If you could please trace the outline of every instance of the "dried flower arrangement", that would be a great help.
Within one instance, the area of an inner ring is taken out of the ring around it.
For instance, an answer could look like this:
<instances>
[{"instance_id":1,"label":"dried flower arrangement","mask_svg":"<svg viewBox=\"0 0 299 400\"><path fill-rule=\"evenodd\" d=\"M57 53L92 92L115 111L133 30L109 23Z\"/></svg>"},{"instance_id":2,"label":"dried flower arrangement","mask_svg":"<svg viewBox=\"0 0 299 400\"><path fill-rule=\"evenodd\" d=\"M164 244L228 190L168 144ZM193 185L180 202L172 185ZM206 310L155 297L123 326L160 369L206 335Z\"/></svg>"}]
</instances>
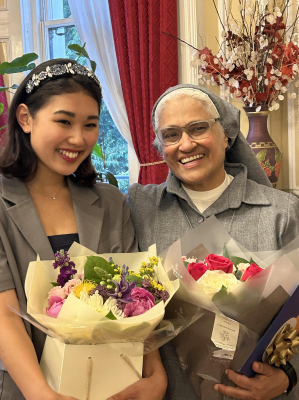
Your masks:
<instances>
[{"instance_id":1,"label":"dried flower arrangement","mask_svg":"<svg viewBox=\"0 0 299 400\"><path fill-rule=\"evenodd\" d=\"M198 69L199 85L223 86L227 88L226 95L234 95L238 98L242 98L246 106L256 107L256 111L260 111L262 106L267 106L270 111L279 109L279 101L283 100L286 93L292 85L299 87L298 73L299 69L299 58L298 35L296 27L299 16L299 6L296 12L294 20L287 28L286 22L288 19L289 9L294 6L291 0L280 1L276 0L238 0L239 6L239 16L234 15L232 11L232 2L237 0L228 0L225 9L226 19L222 21L216 5L215 0L212 0L217 11L223 30L222 34L223 42L218 44L220 48L218 54L214 55L211 50L206 47L196 52L195 58L190 64ZM296 92L289 94L290 98L296 98Z\"/></svg>"}]
</instances>

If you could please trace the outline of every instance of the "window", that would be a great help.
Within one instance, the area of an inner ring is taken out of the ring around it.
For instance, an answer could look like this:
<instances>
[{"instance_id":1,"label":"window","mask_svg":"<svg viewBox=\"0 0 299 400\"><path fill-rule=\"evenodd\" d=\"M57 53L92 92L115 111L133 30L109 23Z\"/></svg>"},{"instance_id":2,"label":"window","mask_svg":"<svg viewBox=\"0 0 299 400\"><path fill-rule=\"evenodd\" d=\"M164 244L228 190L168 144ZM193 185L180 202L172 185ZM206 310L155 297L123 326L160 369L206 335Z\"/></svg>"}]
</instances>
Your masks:
<instances>
[{"instance_id":1,"label":"window","mask_svg":"<svg viewBox=\"0 0 299 400\"><path fill-rule=\"evenodd\" d=\"M37 23L39 23L39 28L36 32L40 32L38 39L39 44L37 53L40 55L40 61L56 58L66 58L77 59L76 54L67 47L71 44L78 44L82 45L72 17L69 5L68 0L36 0L36 7ZM100 126L99 143L104 151L106 159L105 162L92 155L93 162L96 168L99 172L103 171L104 167L114 174L118 180L119 186L123 192L127 191L129 184L128 159L128 145L117 129L113 121L105 104L103 103L100 119ZM26 18L25 5L26 0L21 0L23 3L23 23ZM27 52L35 50L33 48L29 49L25 42L24 48ZM82 58L78 61L87 66L86 60ZM26 39L26 35L23 28L24 42ZM35 42L33 37L30 42Z\"/></svg>"}]
</instances>

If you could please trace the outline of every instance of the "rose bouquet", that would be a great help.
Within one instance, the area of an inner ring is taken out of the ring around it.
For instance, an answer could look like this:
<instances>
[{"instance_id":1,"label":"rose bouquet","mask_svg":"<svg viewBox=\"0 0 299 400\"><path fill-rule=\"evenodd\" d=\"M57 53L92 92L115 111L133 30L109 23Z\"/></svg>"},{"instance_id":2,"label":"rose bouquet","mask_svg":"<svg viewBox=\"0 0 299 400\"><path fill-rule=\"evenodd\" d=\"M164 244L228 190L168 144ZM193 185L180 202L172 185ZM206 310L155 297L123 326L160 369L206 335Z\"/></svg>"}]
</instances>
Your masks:
<instances>
[{"instance_id":1,"label":"rose bouquet","mask_svg":"<svg viewBox=\"0 0 299 400\"><path fill-rule=\"evenodd\" d=\"M298 87L299 58L298 35L296 28L296 23L298 19L298 6L294 20L288 27L286 24L289 8L293 6L292 1L286 0L280 9L276 1L270 0L240 0L238 5L239 9L236 14L233 10L233 5L231 0L225 6L226 14L224 19L219 19L223 29L222 34L223 39L218 54L213 54L211 50L206 47L198 51L191 65L197 69L198 73L199 84L215 85L226 87L226 95L235 96L242 99L246 106L256 106L258 112L262 105L268 105L270 111L279 109L279 101L283 100L286 93L293 84ZM295 98L297 93L291 93L290 97ZM215 7L220 18L215 1L213 0Z\"/></svg>"},{"instance_id":2,"label":"rose bouquet","mask_svg":"<svg viewBox=\"0 0 299 400\"><path fill-rule=\"evenodd\" d=\"M201 316L183 332L172 341L176 349L181 364L198 395L202 398L218 398L209 381L229 384L226 380L225 370L228 368L239 371L255 348L275 317L299 285L299 270L285 254L269 265L265 262L270 254L251 253L231 238L218 220L214 216L210 218L173 244L163 255L164 266L170 278L174 275L180 279L180 287L175 297L184 305L188 303L201 308ZM182 316L185 309L182 305Z\"/></svg>"},{"instance_id":3,"label":"rose bouquet","mask_svg":"<svg viewBox=\"0 0 299 400\"><path fill-rule=\"evenodd\" d=\"M185 266L190 274L197 282L203 291L213 300L217 300L220 296L231 292L241 284L241 282L245 282L263 270L263 268L259 267L252 259L250 261L239 257L230 257L227 250L226 246L224 246L223 253L226 257L213 254L208 254L203 261L196 262L196 259L188 259L185 257L182 258Z\"/></svg>"},{"instance_id":4,"label":"rose bouquet","mask_svg":"<svg viewBox=\"0 0 299 400\"><path fill-rule=\"evenodd\" d=\"M169 334L169 339L176 334L172 325L163 320L166 306L178 288L179 284L178 280L170 280L166 274L159 259L156 257L155 246L150 247L149 252L124 254L119 253L98 255L74 242L68 253L64 252L55 253L55 260L45 261L38 260L29 264L25 285L27 300L27 313L22 313L23 317L48 334L41 361L41 368L51 387L58 392L80 399L99 400L109 397L139 379L141 375L143 354L159 347L164 343L159 339Z\"/></svg>"}]
</instances>

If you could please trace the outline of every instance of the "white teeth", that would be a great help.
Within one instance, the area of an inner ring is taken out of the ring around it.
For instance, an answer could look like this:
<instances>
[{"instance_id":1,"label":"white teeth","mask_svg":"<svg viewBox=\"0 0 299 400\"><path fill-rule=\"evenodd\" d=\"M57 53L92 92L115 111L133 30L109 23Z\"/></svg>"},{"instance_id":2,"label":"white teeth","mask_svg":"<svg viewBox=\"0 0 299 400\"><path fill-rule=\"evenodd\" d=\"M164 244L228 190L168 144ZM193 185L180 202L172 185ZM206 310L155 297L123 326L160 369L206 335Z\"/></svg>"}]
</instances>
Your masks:
<instances>
[{"instance_id":1,"label":"white teeth","mask_svg":"<svg viewBox=\"0 0 299 400\"><path fill-rule=\"evenodd\" d=\"M179 161L183 164L184 164L192 161L196 159L200 159L204 157L204 154L201 154L187 158L184 158Z\"/></svg>"},{"instance_id":2,"label":"white teeth","mask_svg":"<svg viewBox=\"0 0 299 400\"><path fill-rule=\"evenodd\" d=\"M71 152L63 150L58 149L57 151L61 154L65 155L70 158L76 158L78 156L79 152Z\"/></svg>"}]
</instances>

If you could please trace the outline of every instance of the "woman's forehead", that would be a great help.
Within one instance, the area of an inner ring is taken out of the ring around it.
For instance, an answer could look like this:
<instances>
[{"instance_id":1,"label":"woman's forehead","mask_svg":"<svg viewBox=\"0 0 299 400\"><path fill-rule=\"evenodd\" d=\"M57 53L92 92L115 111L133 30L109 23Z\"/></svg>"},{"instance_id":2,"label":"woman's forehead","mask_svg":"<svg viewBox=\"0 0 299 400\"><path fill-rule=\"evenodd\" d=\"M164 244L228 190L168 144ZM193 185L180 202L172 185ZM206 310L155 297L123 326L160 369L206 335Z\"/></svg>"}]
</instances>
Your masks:
<instances>
[{"instance_id":1,"label":"woman's forehead","mask_svg":"<svg viewBox=\"0 0 299 400\"><path fill-rule=\"evenodd\" d=\"M184 125L189 123L193 121L209 119L212 118L211 114L201 102L196 99L189 97L183 96L181 97L177 97L172 99L164 105L160 112L159 125Z\"/></svg>"}]
</instances>

